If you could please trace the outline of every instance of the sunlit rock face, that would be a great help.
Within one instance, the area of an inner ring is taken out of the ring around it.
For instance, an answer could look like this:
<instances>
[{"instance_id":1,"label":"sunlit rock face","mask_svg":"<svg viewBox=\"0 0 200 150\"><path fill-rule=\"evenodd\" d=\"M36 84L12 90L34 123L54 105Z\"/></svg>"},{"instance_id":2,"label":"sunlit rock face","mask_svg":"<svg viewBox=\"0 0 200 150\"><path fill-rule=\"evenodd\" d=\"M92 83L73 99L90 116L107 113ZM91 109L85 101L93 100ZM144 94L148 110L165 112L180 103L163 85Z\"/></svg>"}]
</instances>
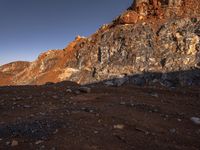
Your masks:
<instances>
[{"instance_id":1,"label":"sunlit rock face","mask_svg":"<svg viewBox=\"0 0 200 150\"><path fill-rule=\"evenodd\" d=\"M81 84L87 84L115 78L123 78L131 82L149 82L155 79L169 85L173 83L184 85L200 84L200 17L199 0L135 0L129 9L123 13L109 24L104 25L92 35L88 37L83 37L79 36L65 48L62 50L51 50L42 54L33 62L24 64L18 69L22 64L12 65L8 65L0 67L0 85L38 84L43 84L47 82L57 82L67 80L74 81ZM127 77L137 75L135 79L127 79ZM8 74L8 70L12 70L14 73ZM151 75L156 72L158 75Z\"/></svg>"},{"instance_id":2,"label":"sunlit rock face","mask_svg":"<svg viewBox=\"0 0 200 150\"><path fill-rule=\"evenodd\" d=\"M169 13L168 15L169 12L171 16L173 14L179 15L188 14L199 14L200 10L199 3L197 0L134 0L132 6L129 8L135 11L140 15L146 16L149 15L164 15L169 17Z\"/></svg>"}]
</instances>

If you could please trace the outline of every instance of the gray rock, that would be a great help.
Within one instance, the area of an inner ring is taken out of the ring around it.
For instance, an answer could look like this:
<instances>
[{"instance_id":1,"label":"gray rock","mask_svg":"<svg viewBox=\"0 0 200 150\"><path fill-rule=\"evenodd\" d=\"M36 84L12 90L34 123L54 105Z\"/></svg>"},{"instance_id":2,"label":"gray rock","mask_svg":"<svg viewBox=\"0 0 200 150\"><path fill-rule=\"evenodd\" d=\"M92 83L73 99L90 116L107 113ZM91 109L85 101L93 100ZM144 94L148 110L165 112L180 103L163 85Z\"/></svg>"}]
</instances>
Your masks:
<instances>
[{"instance_id":1,"label":"gray rock","mask_svg":"<svg viewBox=\"0 0 200 150\"><path fill-rule=\"evenodd\" d=\"M114 85L118 87L123 85L124 84L128 81L128 78L126 77L122 78L119 78L114 80Z\"/></svg>"},{"instance_id":2,"label":"gray rock","mask_svg":"<svg viewBox=\"0 0 200 150\"><path fill-rule=\"evenodd\" d=\"M68 93L72 93L72 90L71 89L67 89L66 92Z\"/></svg>"},{"instance_id":3,"label":"gray rock","mask_svg":"<svg viewBox=\"0 0 200 150\"><path fill-rule=\"evenodd\" d=\"M91 93L91 88L87 87L80 87L79 90L80 92L87 93Z\"/></svg>"},{"instance_id":4,"label":"gray rock","mask_svg":"<svg viewBox=\"0 0 200 150\"><path fill-rule=\"evenodd\" d=\"M78 95L81 93L79 90L75 90L74 93Z\"/></svg>"},{"instance_id":5,"label":"gray rock","mask_svg":"<svg viewBox=\"0 0 200 150\"><path fill-rule=\"evenodd\" d=\"M13 147L18 146L18 141L14 140L11 142L11 146Z\"/></svg>"},{"instance_id":6,"label":"gray rock","mask_svg":"<svg viewBox=\"0 0 200 150\"><path fill-rule=\"evenodd\" d=\"M174 134L175 132L176 134L176 129L174 128L172 129L170 129L170 133Z\"/></svg>"},{"instance_id":7,"label":"gray rock","mask_svg":"<svg viewBox=\"0 0 200 150\"><path fill-rule=\"evenodd\" d=\"M103 83L106 85L109 86L114 86L114 85L113 81L107 81Z\"/></svg>"},{"instance_id":8,"label":"gray rock","mask_svg":"<svg viewBox=\"0 0 200 150\"><path fill-rule=\"evenodd\" d=\"M191 117L190 119L194 124L199 125L200 125L200 118L196 117Z\"/></svg>"},{"instance_id":9,"label":"gray rock","mask_svg":"<svg viewBox=\"0 0 200 150\"><path fill-rule=\"evenodd\" d=\"M172 81L164 80L160 82L162 86L169 87L167 88L175 87L175 85Z\"/></svg>"},{"instance_id":10,"label":"gray rock","mask_svg":"<svg viewBox=\"0 0 200 150\"><path fill-rule=\"evenodd\" d=\"M44 142L43 140L39 140L34 143L37 145L38 145Z\"/></svg>"},{"instance_id":11,"label":"gray rock","mask_svg":"<svg viewBox=\"0 0 200 150\"><path fill-rule=\"evenodd\" d=\"M135 85L142 86L144 86L146 82L144 78L140 77L135 77L133 78L132 78L130 82Z\"/></svg>"},{"instance_id":12,"label":"gray rock","mask_svg":"<svg viewBox=\"0 0 200 150\"><path fill-rule=\"evenodd\" d=\"M27 105L22 106L25 108L31 108L33 106Z\"/></svg>"},{"instance_id":13,"label":"gray rock","mask_svg":"<svg viewBox=\"0 0 200 150\"><path fill-rule=\"evenodd\" d=\"M57 99L60 98L56 95L55 95L51 97L53 97L53 99Z\"/></svg>"}]
</instances>

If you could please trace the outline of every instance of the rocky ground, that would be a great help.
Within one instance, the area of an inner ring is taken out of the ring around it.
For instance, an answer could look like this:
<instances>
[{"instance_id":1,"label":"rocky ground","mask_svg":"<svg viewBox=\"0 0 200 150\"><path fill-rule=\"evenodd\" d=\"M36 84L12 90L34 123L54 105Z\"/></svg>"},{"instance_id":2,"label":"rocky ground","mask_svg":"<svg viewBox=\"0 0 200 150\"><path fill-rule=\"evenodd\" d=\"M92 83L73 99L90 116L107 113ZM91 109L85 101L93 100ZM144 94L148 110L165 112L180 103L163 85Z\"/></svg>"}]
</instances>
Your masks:
<instances>
[{"instance_id":1,"label":"rocky ground","mask_svg":"<svg viewBox=\"0 0 200 150\"><path fill-rule=\"evenodd\" d=\"M29 86L7 87L0 87L0 149L14 149L18 150L27 149L37 149L58 150L62 149L79 150L122 150L131 149L136 150L140 149L153 150L157 149L168 150L200 150L200 120L197 118L200 117L200 94L199 87L173 88L167 88L160 86L148 86L141 87L127 84L119 87L105 85L101 83L97 84L89 85L83 88L76 84L68 82L55 84L49 83L42 86Z\"/></svg>"}]
</instances>

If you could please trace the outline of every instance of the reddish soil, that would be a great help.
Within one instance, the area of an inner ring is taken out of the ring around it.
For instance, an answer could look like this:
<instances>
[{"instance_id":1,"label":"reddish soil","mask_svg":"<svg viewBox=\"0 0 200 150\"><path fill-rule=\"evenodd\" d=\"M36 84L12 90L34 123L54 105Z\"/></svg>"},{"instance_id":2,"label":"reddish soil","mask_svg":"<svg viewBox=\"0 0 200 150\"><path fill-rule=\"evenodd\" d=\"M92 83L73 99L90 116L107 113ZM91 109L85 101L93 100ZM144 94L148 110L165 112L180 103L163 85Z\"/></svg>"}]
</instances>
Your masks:
<instances>
[{"instance_id":1,"label":"reddish soil","mask_svg":"<svg viewBox=\"0 0 200 150\"><path fill-rule=\"evenodd\" d=\"M40 86L0 87L0 149L14 149L19 150L36 149L59 150L63 149L72 150L124 150L128 149L139 150L153 150L157 149L168 150L200 150L200 126L193 123L190 118L200 116L200 94L199 87L170 89L151 87L139 87L128 85L120 87L106 87L102 85L92 85L91 92L87 93L79 92L77 85L67 83L52 84Z\"/></svg>"}]
</instances>

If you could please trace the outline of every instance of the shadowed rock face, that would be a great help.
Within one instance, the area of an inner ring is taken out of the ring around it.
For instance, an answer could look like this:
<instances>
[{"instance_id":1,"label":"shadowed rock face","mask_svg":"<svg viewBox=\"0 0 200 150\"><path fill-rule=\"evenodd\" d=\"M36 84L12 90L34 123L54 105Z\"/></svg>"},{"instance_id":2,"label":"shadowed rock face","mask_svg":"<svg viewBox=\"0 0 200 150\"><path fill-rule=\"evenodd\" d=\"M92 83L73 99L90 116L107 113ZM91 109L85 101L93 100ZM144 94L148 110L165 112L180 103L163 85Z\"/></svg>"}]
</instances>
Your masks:
<instances>
[{"instance_id":1,"label":"shadowed rock face","mask_svg":"<svg viewBox=\"0 0 200 150\"><path fill-rule=\"evenodd\" d=\"M47 82L57 82L65 80L74 81L81 84L85 84L115 78L120 78L129 75L140 74L148 72L154 72L165 73L196 69L200 69L200 17L199 0L135 0L130 8L109 24L103 26L95 33L87 38L79 36L65 48L62 50L50 50L40 55L36 61L32 62L24 68L10 75L8 79L4 72L0 71L1 79L7 82L0 83L0 85L6 85L10 84L14 85L23 84L43 84ZM190 78L194 77L196 82L197 75L191 71Z\"/></svg>"}]
</instances>

